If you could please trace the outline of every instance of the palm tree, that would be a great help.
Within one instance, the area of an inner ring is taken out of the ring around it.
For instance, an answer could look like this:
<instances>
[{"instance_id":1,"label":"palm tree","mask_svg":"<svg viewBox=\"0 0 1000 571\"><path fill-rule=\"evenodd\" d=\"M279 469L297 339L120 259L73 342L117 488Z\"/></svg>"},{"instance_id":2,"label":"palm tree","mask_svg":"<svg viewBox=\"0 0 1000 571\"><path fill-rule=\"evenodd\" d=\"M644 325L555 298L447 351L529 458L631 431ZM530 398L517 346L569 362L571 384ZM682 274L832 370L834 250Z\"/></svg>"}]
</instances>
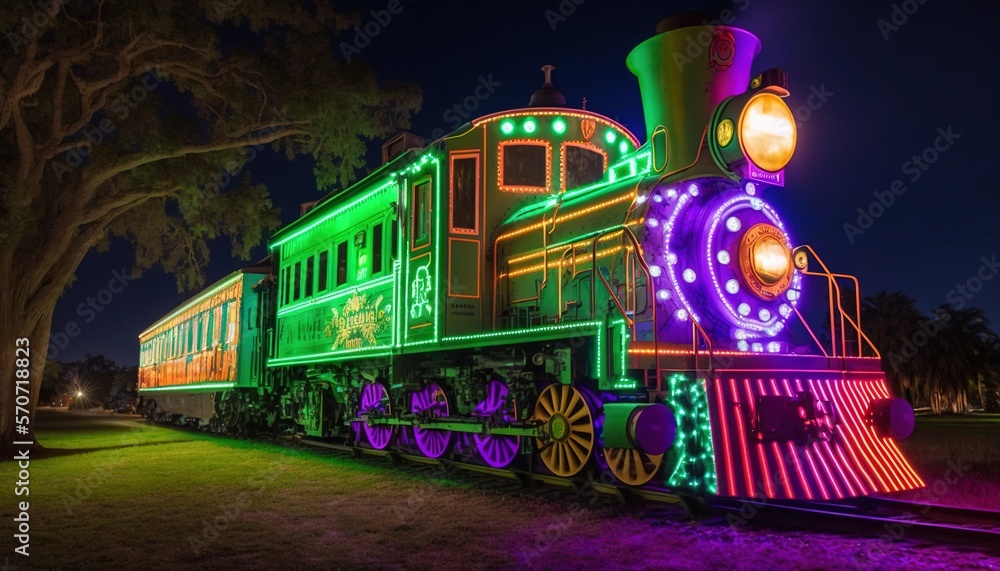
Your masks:
<instances>
[{"instance_id":1,"label":"palm tree","mask_svg":"<svg viewBox=\"0 0 1000 571\"><path fill-rule=\"evenodd\" d=\"M890 292L883 290L865 298L862 305L862 324L866 333L881 353L887 376L896 393L904 396L916 405L918 393L916 383L919 369L914 361L918 351L911 340L919 328L922 316L916 305L915 300L901 292Z\"/></svg>"},{"instance_id":2,"label":"palm tree","mask_svg":"<svg viewBox=\"0 0 1000 571\"><path fill-rule=\"evenodd\" d=\"M997 334L990 328L988 319L980 308L966 308L959 310L950 310L950 317L946 326L947 336L952 338L952 346L944 351L934 351L939 358L950 362L950 375L942 377L942 389L951 394L967 394L970 390L978 392L981 404L985 405L982 389L983 383L991 384L995 375L996 360ZM949 311L948 306L941 306L938 311Z\"/></svg>"}]
</instances>

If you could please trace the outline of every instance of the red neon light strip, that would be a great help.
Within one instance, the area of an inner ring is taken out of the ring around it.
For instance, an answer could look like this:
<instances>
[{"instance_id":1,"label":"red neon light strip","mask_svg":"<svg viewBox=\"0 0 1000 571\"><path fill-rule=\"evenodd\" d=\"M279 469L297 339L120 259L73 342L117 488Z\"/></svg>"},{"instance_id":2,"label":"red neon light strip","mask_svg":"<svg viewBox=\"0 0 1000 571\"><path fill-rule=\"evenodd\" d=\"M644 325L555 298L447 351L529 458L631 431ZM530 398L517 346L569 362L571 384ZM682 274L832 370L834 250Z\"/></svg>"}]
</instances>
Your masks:
<instances>
[{"instance_id":1,"label":"red neon light strip","mask_svg":"<svg viewBox=\"0 0 1000 571\"><path fill-rule=\"evenodd\" d=\"M875 434L875 439L884 450L896 468L907 481L910 486L914 486L916 483L911 474L907 471L904 460L898 455L894 455L891 448L887 444L887 439L882 438ZM868 398L870 402L878 397L870 388L868 382L858 382L859 392L859 399Z\"/></svg>"},{"instance_id":2,"label":"red neon light strip","mask_svg":"<svg viewBox=\"0 0 1000 571\"><path fill-rule=\"evenodd\" d=\"M823 455L823 451L820 445L814 443L812 447L812 451L818 459L833 489L837 499L845 497L838 485L835 477L831 471ZM799 392L806 392L800 379L795 379L795 384ZM817 471L808 450L807 457L813 467L814 472ZM826 489L824 485L823 490L825 494Z\"/></svg>"},{"instance_id":3,"label":"red neon light strip","mask_svg":"<svg viewBox=\"0 0 1000 571\"><path fill-rule=\"evenodd\" d=\"M879 439L888 450L890 457L894 458L897 465L901 467L903 474L907 476L910 484L918 487L923 485L923 481L905 458L894 439ZM869 381L862 384L862 388L866 391L868 395L872 400L885 397L880 397L879 392L876 388L876 383Z\"/></svg>"},{"instance_id":4,"label":"red neon light strip","mask_svg":"<svg viewBox=\"0 0 1000 571\"><path fill-rule=\"evenodd\" d=\"M872 431L863 422L863 414L856 405L853 395L855 388L851 382L845 379L842 383L838 384L839 393L845 405L851 413L852 422L856 429L858 435L867 450L869 455L885 477L885 482L887 486L887 491L897 491L902 488L902 483L896 476L880 448L874 440Z\"/></svg>"},{"instance_id":5,"label":"red neon light strip","mask_svg":"<svg viewBox=\"0 0 1000 571\"><path fill-rule=\"evenodd\" d=\"M727 485L730 496L736 496L735 477L733 463L733 458L731 452L727 426L728 418L725 412L725 407L721 384L721 379L716 379L716 394L719 405L718 413L718 417L721 428L723 447L725 451L724 461L727 475Z\"/></svg>"},{"instance_id":6,"label":"red neon light strip","mask_svg":"<svg viewBox=\"0 0 1000 571\"><path fill-rule=\"evenodd\" d=\"M814 495L810 486L806 478L793 443L787 442L787 447L796 469L797 474L808 499L814 499ZM770 378L770 383L776 395L780 395L781 393L774 378Z\"/></svg>"},{"instance_id":7,"label":"red neon light strip","mask_svg":"<svg viewBox=\"0 0 1000 571\"><path fill-rule=\"evenodd\" d=\"M810 467L813 479L818 485L819 490L824 499L828 499L830 497L822 478L818 472L815 464L812 458L810 448L803 446L803 452ZM793 397L794 394L787 377L782 382L789 397Z\"/></svg>"},{"instance_id":8,"label":"red neon light strip","mask_svg":"<svg viewBox=\"0 0 1000 571\"><path fill-rule=\"evenodd\" d=\"M840 413L842 432L855 445L845 447L863 477L869 484L873 492L885 491L889 489L882 477L876 469L869 455L864 453L862 442L856 434L852 426L850 412L847 406L841 402L842 398L839 393L837 385L839 381L832 379L826 383L824 390L829 390L829 398L836 406ZM858 457L859 453L871 470L864 469L862 464ZM875 484L872 475L878 480L881 486Z\"/></svg>"},{"instance_id":9,"label":"red neon light strip","mask_svg":"<svg viewBox=\"0 0 1000 571\"><path fill-rule=\"evenodd\" d=\"M858 494L851 484L850 480L846 475L834 452L830 442L823 442L822 445L824 450L829 457L831 462L839 474L847 490L847 495L853 496ZM807 379L806 383L814 394L820 394L812 379ZM841 492L840 487L835 485L839 494ZM821 397L824 401L829 400L824 397ZM835 426L830 425L833 430ZM827 410L828 414L832 412ZM844 497L842 493L840 497ZM847 466L850 470L850 465Z\"/></svg>"},{"instance_id":10,"label":"red neon light strip","mask_svg":"<svg viewBox=\"0 0 1000 571\"><path fill-rule=\"evenodd\" d=\"M840 436L840 445L833 445L843 465L847 467L861 495L868 494L879 490L858 460L853 450L849 445L845 436L847 432L846 425L846 419L842 422L838 422L837 429ZM843 412L840 406L836 401L831 388L828 393L823 381L816 379L816 386L823 398L830 402L834 408L837 415L841 418ZM853 461L849 461L844 452L845 448ZM861 479L862 477L870 485L866 488ZM826 385L830 384L834 381L826 380Z\"/></svg>"},{"instance_id":11,"label":"red neon light strip","mask_svg":"<svg viewBox=\"0 0 1000 571\"><path fill-rule=\"evenodd\" d=\"M906 470L899 458L894 456L890 448L886 443L886 440L882 438L869 427L872 432L873 438L877 444L884 452L891 466L895 467L895 473L900 475L896 477L901 481L905 480L909 486L914 486L915 483ZM864 406L864 400L868 399L869 404L874 397L876 396L868 391L867 383L863 381L857 381L855 384L857 397L856 398L859 409L866 412L869 408Z\"/></svg>"},{"instance_id":12,"label":"red neon light strip","mask_svg":"<svg viewBox=\"0 0 1000 571\"><path fill-rule=\"evenodd\" d=\"M890 444L892 448L903 460L904 464L920 484L921 487L926 485L926 483L913 467L911 463L905 458L898 446L898 443L893 440ZM884 398L892 398L888 388L887 380L883 379L879 382L872 383L874 387Z\"/></svg>"},{"instance_id":13,"label":"red neon light strip","mask_svg":"<svg viewBox=\"0 0 1000 571\"><path fill-rule=\"evenodd\" d=\"M777 442L771 442L772 446L772 450L777 461L780 472L780 476L779 481L785 492L785 497L790 499L795 497L795 492L791 485L789 472L785 464L784 459ZM758 379L757 382L762 395L767 393L763 379Z\"/></svg>"},{"instance_id":14,"label":"red neon light strip","mask_svg":"<svg viewBox=\"0 0 1000 571\"><path fill-rule=\"evenodd\" d=\"M792 499L796 496L790 480L790 476L778 443L772 442L772 449L778 464L781 474L780 481L785 491L785 497ZM758 383L759 388L762 395L767 393L764 380L759 378Z\"/></svg>"},{"instance_id":15,"label":"red neon light strip","mask_svg":"<svg viewBox=\"0 0 1000 571\"><path fill-rule=\"evenodd\" d=\"M884 465L880 463L875 451L869 443L857 413L850 404L845 394L847 387L842 386L840 382L831 382L831 389L835 391L841 404L842 410L847 411L845 418L853 429L852 433L860 443L858 447L863 456L882 485L882 491L899 491L887 480L891 479ZM877 463L879 467L875 468Z\"/></svg>"},{"instance_id":16,"label":"red neon light strip","mask_svg":"<svg viewBox=\"0 0 1000 571\"><path fill-rule=\"evenodd\" d=\"M757 441L755 444L763 471L764 479L765 492L768 498L775 498L772 477L771 479L770 471L767 460L765 456L765 450L762 442ZM754 404L754 395L750 384L750 380L745 378L744 383L748 399L750 410L750 414L751 418L756 418Z\"/></svg>"},{"instance_id":17,"label":"red neon light strip","mask_svg":"<svg viewBox=\"0 0 1000 571\"><path fill-rule=\"evenodd\" d=\"M730 390L733 401L733 405L736 412L737 430L741 447L741 452L744 465L744 469L747 480L746 484L748 492L748 496L752 497L756 495L755 485L752 476L748 447L745 435L745 425L742 418L742 413L736 390L736 378L730 378Z\"/></svg>"},{"instance_id":18,"label":"red neon light strip","mask_svg":"<svg viewBox=\"0 0 1000 571\"><path fill-rule=\"evenodd\" d=\"M862 403L863 397L856 382L845 380L845 388L849 399L852 404L859 423L862 428L862 432L868 436L868 440L872 441L874 448L879 455L889 477L897 486L897 491L908 487L901 478L899 474L899 467L894 465L886 450L882 444L880 439L871 427L866 426L863 421L865 414L865 408Z\"/></svg>"}]
</instances>

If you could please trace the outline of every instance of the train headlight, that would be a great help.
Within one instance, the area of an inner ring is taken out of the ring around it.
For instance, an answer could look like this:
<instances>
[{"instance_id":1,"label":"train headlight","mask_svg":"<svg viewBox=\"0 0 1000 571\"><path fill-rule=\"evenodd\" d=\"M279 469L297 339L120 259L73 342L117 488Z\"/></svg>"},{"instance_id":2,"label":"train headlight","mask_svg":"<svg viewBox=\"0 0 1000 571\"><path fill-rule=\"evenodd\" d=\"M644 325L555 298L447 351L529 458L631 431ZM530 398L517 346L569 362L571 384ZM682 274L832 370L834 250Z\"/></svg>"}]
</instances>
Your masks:
<instances>
[{"instance_id":1,"label":"train headlight","mask_svg":"<svg viewBox=\"0 0 1000 571\"><path fill-rule=\"evenodd\" d=\"M713 115L709 141L710 153L721 168L738 172L743 176L767 182L780 184L780 177L770 177L750 174L755 172L778 173L789 163L794 153L797 139L797 132L793 113L781 98L785 92L773 87L767 87L758 91L745 93L728 99L721 103ZM743 171L748 162L753 168Z\"/></svg>"},{"instance_id":2,"label":"train headlight","mask_svg":"<svg viewBox=\"0 0 1000 571\"><path fill-rule=\"evenodd\" d=\"M746 231L740 241L740 271L749 290L762 299L771 300L782 294L791 284L793 273L792 252L782 231L771 224L761 223L753 226Z\"/></svg>"},{"instance_id":3,"label":"train headlight","mask_svg":"<svg viewBox=\"0 0 1000 571\"><path fill-rule=\"evenodd\" d=\"M739 139L746 157L762 169L772 172L779 171L787 165L794 153L796 141L796 128L792 112L780 97L770 92L762 92L753 96L744 107L739 120Z\"/></svg>"},{"instance_id":4,"label":"train headlight","mask_svg":"<svg viewBox=\"0 0 1000 571\"><path fill-rule=\"evenodd\" d=\"M759 279L766 284L772 285L778 282L788 271L791 262L788 249L773 236L764 236L753 245L751 256L753 269Z\"/></svg>"}]
</instances>

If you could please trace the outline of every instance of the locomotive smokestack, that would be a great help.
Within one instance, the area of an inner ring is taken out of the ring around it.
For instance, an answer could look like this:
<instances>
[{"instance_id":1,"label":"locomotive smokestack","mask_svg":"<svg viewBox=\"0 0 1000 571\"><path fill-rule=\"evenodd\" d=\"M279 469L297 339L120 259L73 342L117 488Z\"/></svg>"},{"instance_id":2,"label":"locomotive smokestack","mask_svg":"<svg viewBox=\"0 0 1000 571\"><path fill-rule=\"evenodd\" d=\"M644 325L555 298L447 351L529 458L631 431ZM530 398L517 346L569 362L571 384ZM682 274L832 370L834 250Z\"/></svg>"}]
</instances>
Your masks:
<instances>
[{"instance_id":1,"label":"locomotive smokestack","mask_svg":"<svg viewBox=\"0 0 1000 571\"><path fill-rule=\"evenodd\" d=\"M751 76L751 63L760 50L760 42L755 36L741 29L711 23L711 14L685 13L662 20L657 27L657 35L645 41L634 49L627 58L627 66L639 81L648 140L653 142L653 167L658 172L673 172L691 165L697 157L703 133L714 109L728 97L742 93L748 89Z\"/></svg>"}]
</instances>

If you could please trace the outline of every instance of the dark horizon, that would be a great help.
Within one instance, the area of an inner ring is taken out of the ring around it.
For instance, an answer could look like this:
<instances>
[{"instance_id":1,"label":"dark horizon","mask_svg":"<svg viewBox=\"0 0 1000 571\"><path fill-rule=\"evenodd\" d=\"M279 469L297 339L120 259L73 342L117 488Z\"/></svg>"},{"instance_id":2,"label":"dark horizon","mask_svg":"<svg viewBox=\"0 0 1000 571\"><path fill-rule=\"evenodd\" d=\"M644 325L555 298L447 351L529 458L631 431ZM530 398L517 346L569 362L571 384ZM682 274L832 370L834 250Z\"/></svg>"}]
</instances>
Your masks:
<instances>
[{"instance_id":1,"label":"dark horizon","mask_svg":"<svg viewBox=\"0 0 1000 571\"><path fill-rule=\"evenodd\" d=\"M709 8L731 10L734 25L754 33L764 45L753 72L779 67L789 72L790 106L798 117L798 149L786 172L786 187L766 190L766 197L784 216L795 244L812 244L833 270L858 275L864 294L897 289L917 299L925 313L945 303L982 307L994 325L1000 322L1000 280L993 281L1000 242L989 218L1000 214L1000 188L984 169L999 111L992 102L998 47L974 41L987 36L999 7L960 10L951 5L912 2L877 2L858 6L795 4L764 0L676 3L676 11L637 2L631 9L612 3L560 1L540 3L513 2L502 10L447 1L432 7L403 0L400 11L358 52L352 30L330 46L336 56L365 58L384 80L417 82L424 91L424 106L410 130L425 137L447 131L476 116L523 106L542 82L541 65L556 65L553 80L572 108L582 105L618 121L646 141L637 81L623 64L628 51L653 34L658 21L673 12ZM138 333L197 292L177 293L174 278L155 268L136 281L124 278L132 268L132 248L123 240L115 240L108 253L89 253L59 303L53 322L53 342L61 331L69 342L54 358L72 362L87 353L105 355L124 366L138 363ZM290 161L267 150L248 165L254 181L267 183L284 225L298 217L300 203L319 199L309 160ZM264 243L247 263L228 258L228 244L219 240L206 273L205 286L267 254ZM368 155L373 168L379 164L380 144L372 143ZM825 297L822 285L814 285L806 300ZM373 19L369 7L362 10L362 23ZM918 7L909 15L899 6Z\"/></svg>"}]
</instances>

